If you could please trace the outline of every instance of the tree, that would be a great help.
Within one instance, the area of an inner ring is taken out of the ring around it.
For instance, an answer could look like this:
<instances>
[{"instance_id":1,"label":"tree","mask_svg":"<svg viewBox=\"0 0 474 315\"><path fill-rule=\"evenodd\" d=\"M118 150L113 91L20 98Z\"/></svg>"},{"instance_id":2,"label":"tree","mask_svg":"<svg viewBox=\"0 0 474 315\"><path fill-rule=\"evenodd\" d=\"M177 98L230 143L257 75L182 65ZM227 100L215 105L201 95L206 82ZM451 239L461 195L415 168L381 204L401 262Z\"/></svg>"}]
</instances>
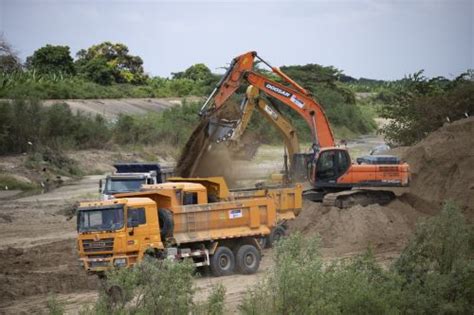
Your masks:
<instances>
[{"instance_id":1,"label":"tree","mask_svg":"<svg viewBox=\"0 0 474 315\"><path fill-rule=\"evenodd\" d=\"M444 123L464 118L474 113L474 84L468 72L462 74L454 80L450 81L440 77L429 79L423 75L422 70L399 81L393 83L388 86L391 93L387 104L382 107L381 114L383 118L389 119L389 123L384 126L381 131L387 141L392 144L399 145L411 145L421 140L431 132L441 127ZM380 101L384 99L379 96Z\"/></svg>"},{"instance_id":2,"label":"tree","mask_svg":"<svg viewBox=\"0 0 474 315\"><path fill-rule=\"evenodd\" d=\"M205 81L212 77L212 74L210 70L207 66L202 63L198 63L198 64L193 65L188 68L183 72L172 73L173 80L174 79L189 79L195 81Z\"/></svg>"},{"instance_id":3,"label":"tree","mask_svg":"<svg viewBox=\"0 0 474 315\"><path fill-rule=\"evenodd\" d=\"M105 85L109 85L115 81L114 70L112 66L108 64L106 58L98 57L100 58L95 58L86 63L82 66L80 71L86 78L99 84Z\"/></svg>"},{"instance_id":4,"label":"tree","mask_svg":"<svg viewBox=\"0 0 474 315\"><path fill-rule=\"evenodd\" d=\"M129 55L129 50L126 45L119 43L103 42L103 43L89 47L87 50L83 49L78 52L76 64L79 72L87 76L91 77L91 69L100 67L102 73L107 72L107 78L109 71L113 76L115 83L126 83L139 84L143 83L148 78L144 73L143 64L143 60L138 56ZM97 83L102 75L95 79ZM94 65L90 66L92 62Z\"/></svg>"},{"instance_id":5,"label":"tree","mask_svg":"<svg viewBox=\"0 0 474 315\"><path fill-rule=\"evenodd\" d=\"M54 46L49 44L35 51L32 56L29 56L26 61L28 68L36 71L41 74L54 73L75 74L75 70L73 60L70 54L70 50L69 46Z\"/></svg>"},{"instance_id":6,"label":"tree","mask_svg":"<svg viewBox=\"0 0 474 315\"><path fill-rule=\"evenodd\" d=\"M14 52L11 46L4 38L0 33L0 72L9 73L21 70L21 64L16 52Z\"/></svg>"}]
</instances>

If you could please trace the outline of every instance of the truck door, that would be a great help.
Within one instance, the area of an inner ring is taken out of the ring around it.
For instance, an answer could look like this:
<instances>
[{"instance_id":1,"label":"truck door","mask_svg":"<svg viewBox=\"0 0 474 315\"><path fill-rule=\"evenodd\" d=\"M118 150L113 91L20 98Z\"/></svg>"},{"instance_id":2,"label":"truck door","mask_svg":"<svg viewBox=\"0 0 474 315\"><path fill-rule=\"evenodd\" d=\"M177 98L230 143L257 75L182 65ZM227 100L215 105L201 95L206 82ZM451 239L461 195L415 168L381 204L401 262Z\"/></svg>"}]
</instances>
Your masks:
<instances>
[{"instance_id":1,"label":"truck door","mask_svg":"<svg viewBox=\"0 0 474 315\"><path fill-rule=\"evenodd\" d=\"M131 252L138 251L147 247L147 244L150 243L150 236L147 223L146 216L146 211L144 207L129 207L127 213L127 229L128 233L127 238L127 252Z\"/></svg>"}]
</instances>

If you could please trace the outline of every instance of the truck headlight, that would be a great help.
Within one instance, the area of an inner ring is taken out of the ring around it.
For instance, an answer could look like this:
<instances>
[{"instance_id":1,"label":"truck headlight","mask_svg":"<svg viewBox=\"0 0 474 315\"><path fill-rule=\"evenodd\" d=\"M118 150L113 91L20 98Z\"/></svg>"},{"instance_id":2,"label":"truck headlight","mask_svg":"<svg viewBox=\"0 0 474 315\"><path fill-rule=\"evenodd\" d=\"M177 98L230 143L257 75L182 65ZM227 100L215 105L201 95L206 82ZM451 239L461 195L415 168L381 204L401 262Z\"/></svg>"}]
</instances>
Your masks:
<instances>
[{"instance_id":1,"label":"truck headlight","mask_svg":"<svg viewBox=\"0 0 474 315\"><path fill-rule=\"evenodd\" d=\"M118 259L114 259L114 266L117 267L123 267L127 266L127 259L125 258L116 258Z\"/></svg>"}]
</instances>

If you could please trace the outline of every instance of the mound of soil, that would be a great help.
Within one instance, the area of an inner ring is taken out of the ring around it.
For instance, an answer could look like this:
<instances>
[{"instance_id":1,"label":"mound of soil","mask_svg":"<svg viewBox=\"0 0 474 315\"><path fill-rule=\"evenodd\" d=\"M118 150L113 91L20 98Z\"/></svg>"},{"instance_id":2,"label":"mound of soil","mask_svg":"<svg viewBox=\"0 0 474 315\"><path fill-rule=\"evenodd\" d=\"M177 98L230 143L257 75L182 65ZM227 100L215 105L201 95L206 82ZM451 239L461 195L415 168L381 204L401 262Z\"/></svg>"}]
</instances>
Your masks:
<instances>
[{"instance_id":1,"label":"mound of soil","mask_svg":"<svg viewBox=\"0 0 474 315\"><path fill-rule=\"evenodd\" d=\"M386 206L370 205L365 207L357 206L347 209L327 208L317 203L305 202L302 213L290 225L290 231L300 231L305 235L320 235L323 248L330 249L335 255L346 254L363 250L369 245L378 251L394 250L401 249L412 233L419 218L438 213L444 201L450 199L456 202L461 208L469 221L474 222L474 117L445 125L414 146L400 151L403 160L409 163L412 175L409 192L403 194Z\"/></svg>"},{"instance_id":2,"label":"mound of soil","mask_svg":"<svg viewBox=\"0 0 474 315\"><path fill-rule=\"evenodd\" d=\"M397 251L403 247L415 228L416 221L425 215L421 212L417 211L408 204L396 199L388 205L382 206L375 204L364 207L359 205L346 209L342 209L334 207L325 207L320 204L305 200L301 214L293 221L289 223L290 227L290 232L299 231L307 236L320 235L323 249L334 255L342 255L366 250L369 246L378 252Z\"/></svg>"},{"instance_id":3,"label":"mound of soil","mask_svg":"<svg viewBox=\"0 0 474 315\"><path fill-rule=\"evenodd\" d=\"M412 175L410 186L411 199L416 203L408 201L416 207L424 202L438 209L444 201L450 199L456 202L470 221L474 221L474 117L447 124L439 129L417 144L409 148L402 154L402 158L409 163Z\"/></svg>"},{"instance_id":4,"label":"mound of soil","mask_svg":"<svg viewBox=\"0 0 474 315\"><path fill-rule=\"evenodd\" d=\"M98 280L92 276L87 276L83 269L79 267L75 245L75 241L71 239L25 249L11 247L0 251L0 269L3 271L0 275L0 308L7 306L15 300L23 298L27 296L50 293L68 293L88 289L94 289L98 287Z\"/></svg>"}]
</instances>

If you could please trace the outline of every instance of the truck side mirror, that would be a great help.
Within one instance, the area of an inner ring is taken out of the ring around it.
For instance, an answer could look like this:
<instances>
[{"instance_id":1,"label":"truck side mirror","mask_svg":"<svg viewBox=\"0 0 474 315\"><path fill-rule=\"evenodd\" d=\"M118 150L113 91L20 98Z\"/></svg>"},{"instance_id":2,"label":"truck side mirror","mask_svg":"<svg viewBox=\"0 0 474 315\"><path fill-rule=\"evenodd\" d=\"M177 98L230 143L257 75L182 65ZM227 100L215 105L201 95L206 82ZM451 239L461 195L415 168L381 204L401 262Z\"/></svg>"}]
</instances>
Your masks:
<instances>
[{"instance_id":1,"label":"truck side mirror","mask_svg":"<svg viewBox=\"0 0 474 315\"><path fill-rule=\"evenodd\" d=\"M102 189L103 185L102 179L100 179L99 182L99 193L102 193Z\"/></svg>"}]
</instances>

